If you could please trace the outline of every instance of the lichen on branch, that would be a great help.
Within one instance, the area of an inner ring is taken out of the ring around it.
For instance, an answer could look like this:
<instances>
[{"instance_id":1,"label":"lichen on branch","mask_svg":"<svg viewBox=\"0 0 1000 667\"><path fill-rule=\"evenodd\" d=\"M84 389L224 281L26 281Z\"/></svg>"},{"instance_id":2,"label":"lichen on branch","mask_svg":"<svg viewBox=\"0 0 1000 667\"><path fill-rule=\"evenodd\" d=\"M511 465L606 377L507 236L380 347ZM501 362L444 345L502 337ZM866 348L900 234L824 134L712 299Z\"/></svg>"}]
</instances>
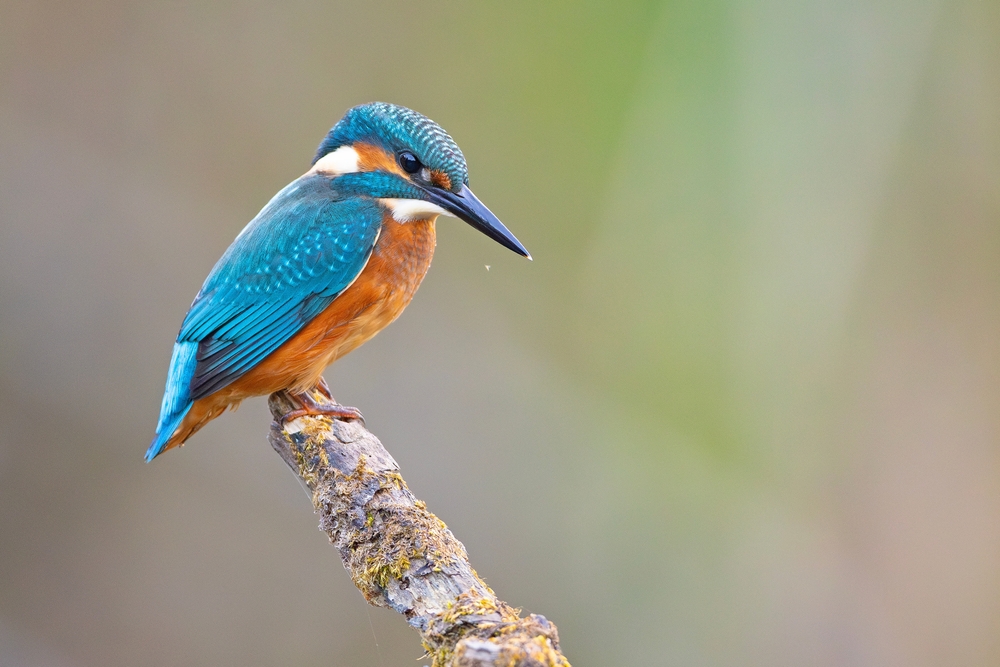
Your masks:
<instances>
[{"instance_id":1,"label":"lichen on branch","mask_svg":"<svg viewBox=\"0 0 1000 667\"><path fill-rule=\"evenodd\" d=\"M307 487L320 520L320 528L327 533L354 582L369 603L397 611L421 634L422 642L435 667L570 667L559 647L557 628L542 616L532 614L522 618L519 611L499 599L471 567L464 547L438 517L410 492L393 457L361 423L340 421L324 416L301 417L282 425L281 416L300 407L290 395L280 392L272 395L268 403L275 418L268 440ZM318 404L330 403L319 391L311 395Z\"/></svg>"}]
</instances>

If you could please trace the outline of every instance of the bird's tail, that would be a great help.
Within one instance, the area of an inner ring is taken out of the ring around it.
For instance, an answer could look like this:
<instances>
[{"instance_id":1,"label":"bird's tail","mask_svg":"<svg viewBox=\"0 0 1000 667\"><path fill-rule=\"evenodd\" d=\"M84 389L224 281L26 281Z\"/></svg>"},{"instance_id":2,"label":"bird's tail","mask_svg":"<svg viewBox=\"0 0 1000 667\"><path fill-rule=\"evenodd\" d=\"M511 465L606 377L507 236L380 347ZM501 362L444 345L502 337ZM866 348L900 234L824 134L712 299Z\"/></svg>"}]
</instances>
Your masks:
<instances>
[{"instance_id":1,"label":"bird's tail","mask_svg":"<svg viewBox=\"0 0 1000 667\"><path fill-rule=\"evenodd\" d=\"M174 346L159 418L155 436L145 455L145 459L148 463L165 450L169 441L193 405L190 395L190 384L197 363L196 356L198 343L191 341L178 341Z\"/></svg>"}]
</instances>

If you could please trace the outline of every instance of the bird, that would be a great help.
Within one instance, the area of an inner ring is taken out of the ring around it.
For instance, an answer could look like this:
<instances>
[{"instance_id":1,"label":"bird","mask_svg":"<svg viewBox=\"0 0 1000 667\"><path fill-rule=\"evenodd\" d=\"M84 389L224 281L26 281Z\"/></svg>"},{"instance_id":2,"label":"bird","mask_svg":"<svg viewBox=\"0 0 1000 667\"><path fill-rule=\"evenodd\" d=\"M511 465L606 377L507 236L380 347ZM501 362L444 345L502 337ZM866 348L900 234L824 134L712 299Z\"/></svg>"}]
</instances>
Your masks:
<instances>
[{"instance_id":1,"label":"bird","mask_svg":"<svg viewBox=\"0 0 1000 667\"><path fill-rule=\"evenodd\" d=\"M212 269L185 316L173 347L156 433L145 455L146 462L186 441L203 426L245 399L286 390L304 407L285 415L286 420L307 414L324 414L347 420L362 418L357 408L313 401L308 392L317 389L332 399L322 373L328 365L360 346L397 318L410 302L430 266L436 243L435 223L439 215L459 218L508 249L530 260L531 254L470 189L466 159L452 137L431 119L406 107L374 101L350 108L323 138L308 170L277 193L237 236Z\"/></svg>"}]
</instances>

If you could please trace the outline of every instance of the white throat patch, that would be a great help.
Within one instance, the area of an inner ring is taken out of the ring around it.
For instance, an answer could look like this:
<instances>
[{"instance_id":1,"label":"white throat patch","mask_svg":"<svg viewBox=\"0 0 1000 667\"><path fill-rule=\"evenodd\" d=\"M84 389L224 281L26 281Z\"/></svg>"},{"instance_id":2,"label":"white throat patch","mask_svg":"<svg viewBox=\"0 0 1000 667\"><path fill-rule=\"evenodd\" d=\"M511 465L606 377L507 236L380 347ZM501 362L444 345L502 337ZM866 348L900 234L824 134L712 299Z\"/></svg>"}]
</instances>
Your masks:
<instances>
[{"instance_id":1,"label":"white throat patch","mask_svg":"<svg viewBox=\"0 0 1000 667\"><path fill-rule=\"evenodd\" d=\"M344 174L357 172L359 169L359 156L357 152L353 147L345 145L325 155L314 164L308 173L319 173L328 176L338 176Z\"/></svg>"},{"instance_id":2,"label":"white throat patch","mask_svg":"<svg viewBox=\"0 0 1000 667\"><path fill-rule=\"evenodd\" d=\"M377 200L389 209L393 218L398 222L402 223L427 219L440 215L454 217L451 213L433 203L418 199L398 198L382 198Z\"/></svg>"}]
</instances>

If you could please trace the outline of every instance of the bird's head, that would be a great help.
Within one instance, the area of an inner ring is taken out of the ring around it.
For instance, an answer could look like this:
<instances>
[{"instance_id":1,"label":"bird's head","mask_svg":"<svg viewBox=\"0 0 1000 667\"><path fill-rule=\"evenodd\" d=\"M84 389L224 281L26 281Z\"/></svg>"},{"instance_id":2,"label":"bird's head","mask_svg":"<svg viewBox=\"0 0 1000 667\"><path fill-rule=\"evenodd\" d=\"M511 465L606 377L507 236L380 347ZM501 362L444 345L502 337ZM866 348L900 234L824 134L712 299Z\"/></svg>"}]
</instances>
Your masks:
<instances>
[{"instance_id":1,"label":"bird's head","mask_svg":"<svg viewBox=\"0 0 1000 667\"><path fill-rule=\"evenodd\" d=\"M459 218L511 250L530 259L528 251L484 204L469 190L467 165L464 156L452 138L439 125L422 115L405 107L379 102L375 102L351 108L330 131L318 148L311 171L335 179L337 190L377 198L397 221L405 222L445 215Z\"/></svg>"}]
</instances>

